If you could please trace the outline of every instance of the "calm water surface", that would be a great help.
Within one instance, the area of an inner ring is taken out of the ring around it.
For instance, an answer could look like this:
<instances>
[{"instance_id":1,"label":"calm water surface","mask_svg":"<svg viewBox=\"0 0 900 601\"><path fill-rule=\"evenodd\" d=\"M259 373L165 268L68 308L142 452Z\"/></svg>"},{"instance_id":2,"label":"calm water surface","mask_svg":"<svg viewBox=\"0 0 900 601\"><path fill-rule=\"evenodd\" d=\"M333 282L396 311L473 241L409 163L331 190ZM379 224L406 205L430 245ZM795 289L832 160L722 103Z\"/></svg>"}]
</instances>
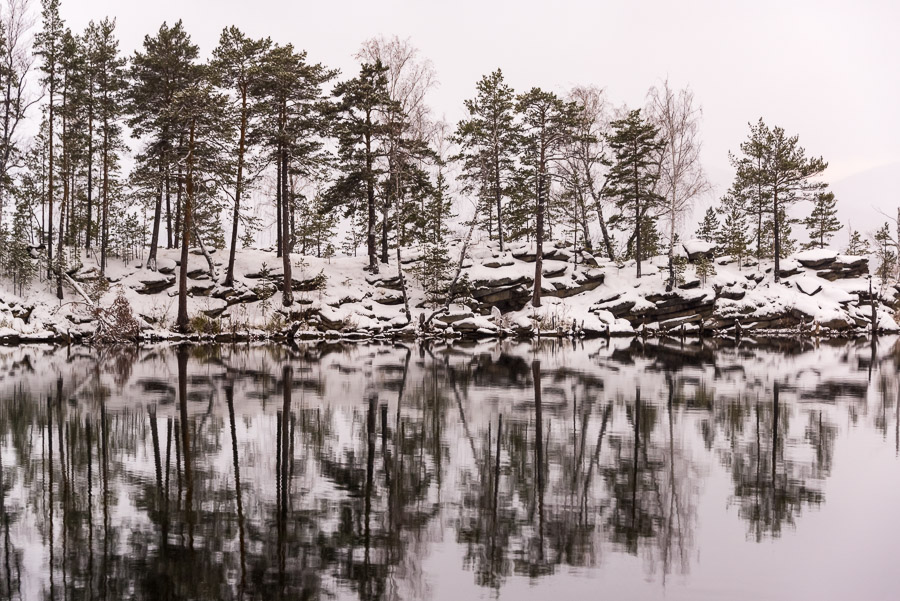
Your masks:
<instances>
[{"instance_id":1,"label":"calm water surface","mask_svg":"<svg viewBox=\"0 0 900 601\"><path fill-rule=\"evenodd\" d=\"M469 346L175 346L115 350L33 347L0 350L0 598L25 599L693 599L898 599L900 550L900 346L883 339L875 349L867 343L711 346L629 342L519 344L494 342Z\"/></svg>"}]
</instances>

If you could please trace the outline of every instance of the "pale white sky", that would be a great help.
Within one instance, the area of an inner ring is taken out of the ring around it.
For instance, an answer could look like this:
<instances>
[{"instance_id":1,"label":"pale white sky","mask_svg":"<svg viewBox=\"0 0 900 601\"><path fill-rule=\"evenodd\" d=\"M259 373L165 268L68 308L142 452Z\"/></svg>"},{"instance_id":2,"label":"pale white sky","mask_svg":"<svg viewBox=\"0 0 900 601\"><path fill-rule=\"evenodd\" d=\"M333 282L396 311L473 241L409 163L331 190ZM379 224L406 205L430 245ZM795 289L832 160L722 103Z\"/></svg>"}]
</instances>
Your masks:
<instances>
[{"instance_id":1,"label":"pale white sky","mask_svg":"<svg viewBox=\"0 0 900 601\"><path fill-rule=\"evenodd\" d=\"M534 86L562 92L574 84L594 84L604 88L614 105L642 106L647 89L667 76L676 87L690 84L703 108L704 162L713 182L723 191L732 178L727 156L747 135L747 123L762 116L769 125L779 125L798 135L810 154L821 155L831 164L826 178L833 182L876 169L884 179L885 164L891 180L900 167L900 2L887 0L828 1L811 0L732 2L717 0L576 2L569 0L550 2L471 0L431 2L409 0L289 2L274 0L157 0L137 3L112 0L62 0L62 15L69 26L80 31L90 19L116 16L122 48L129 54L164 21L181 20L205 57L212 50L223 27L234 24L253 37L265 36L306 49L310 59L340 69L345 77L357 71L353 55L364 39L381 34L407 37L434 63L441 85L430 96L435 113L454 122L463 115L462 100L472 96L476 79L499 66L518 92ZM841 208L846 218L868 219L857 214L878 204L893 213L900 194L871 184L867 186L844 186Z\"/></svg>"}]
</instances>

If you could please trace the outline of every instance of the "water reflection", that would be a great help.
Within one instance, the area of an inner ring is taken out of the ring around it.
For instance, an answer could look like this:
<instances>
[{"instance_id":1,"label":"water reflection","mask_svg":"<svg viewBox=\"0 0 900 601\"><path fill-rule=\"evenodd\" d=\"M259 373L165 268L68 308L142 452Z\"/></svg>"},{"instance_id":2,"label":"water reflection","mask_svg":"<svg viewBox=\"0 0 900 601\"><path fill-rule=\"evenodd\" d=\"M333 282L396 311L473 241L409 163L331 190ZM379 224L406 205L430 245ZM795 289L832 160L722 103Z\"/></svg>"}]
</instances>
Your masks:
<instances>
[{"instance_id":1,"label":"water reflection","mask_svg":"<svg viewBox=\"0 0 900 601\"><path fill-rule=\"evenodd\" d=\"M826 503L837 441L853 431L867 433L900 452L898 354L890 344L778 348L624 343L611 347L600 341L587 345L554 342L529 345L494 343L472 346L157 347L149 349L4 349L0 382L0 597L14 599L417 599L452 595L454 581L468 580L489 596L502 593L510 580L601 574L605 562L637 557L648 580L663 586L672 574L687 582L700 554L701 508L712 482L728 482L727 517L744 525L746 546L792 533L805 513ZM726 547L734 543L714 534L703 539ZM450 589L437 589L438 574L450 579Z\"/></svg>"}]
</instances>

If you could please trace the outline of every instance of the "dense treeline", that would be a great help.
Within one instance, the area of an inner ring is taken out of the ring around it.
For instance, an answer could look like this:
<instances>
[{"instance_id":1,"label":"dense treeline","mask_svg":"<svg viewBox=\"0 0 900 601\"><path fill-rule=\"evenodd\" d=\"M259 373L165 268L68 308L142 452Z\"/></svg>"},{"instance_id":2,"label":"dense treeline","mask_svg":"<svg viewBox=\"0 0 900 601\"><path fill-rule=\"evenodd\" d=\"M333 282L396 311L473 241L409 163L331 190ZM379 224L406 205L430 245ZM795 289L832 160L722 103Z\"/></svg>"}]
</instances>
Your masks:
<instances>
[{"instance_id":1,"label":"dense treeline","mask_svg":"<svg viewBox=\"0 0 900 601\"><path fill-rule=\"evenodd\" d=\"M396 38L368 40L358 51L359 72L344 75L308 57L304 50L268 39L251 39L234 26L225 29L206 63L181 22L161 24L129 58L120 51L113 18L90 23L83 32L72 32L61 19L59 0L41 0L39 16L33 16L28 0L5 0L0 41L0 224L2 269L20 291L33 277L47 275L61 299L67 272L91 259L105 276L111 257L141 261L155 271L158 246L182 249L180 325L186 326L186 261L189 247L229 249L223 284L232 285L237 246L254 244L261 229L275 226L275 248L286 272L282 303L292 305L290 253L328 256L365 250L371 273L393 262L390 251L415 244L423 251L417 275L431 295L447 286L451 262L445 243L454 214L453 192L473 201L473 223L503 248L512 240L535 243L537 256L533 305L540 306L541 249L545 240L566 237L585 253L634 262L638 276L647 257L669 254L669 286L675 283L679 231L696 200L711 191L700 161L700 108L689 89L673 90L666 81L648 93L646 107L612 109L601 89L582 85L562 95L538 88L516 92L499 69L482 77L465 103L466 116L454 126L433 118L425 98L437 80L431 65L407 42ZM732 255L781 258L795 249L793 204L805 200L813 206L806 223L812 245L824 246L839 228L834 199L819 178L827 165L821 158L808 158L795 137L759 121L731 159L736 172L734 185L706 215L698 233ZM22 123L40 119L35 136L20 135Z\"/></svg>"}]
</instances>

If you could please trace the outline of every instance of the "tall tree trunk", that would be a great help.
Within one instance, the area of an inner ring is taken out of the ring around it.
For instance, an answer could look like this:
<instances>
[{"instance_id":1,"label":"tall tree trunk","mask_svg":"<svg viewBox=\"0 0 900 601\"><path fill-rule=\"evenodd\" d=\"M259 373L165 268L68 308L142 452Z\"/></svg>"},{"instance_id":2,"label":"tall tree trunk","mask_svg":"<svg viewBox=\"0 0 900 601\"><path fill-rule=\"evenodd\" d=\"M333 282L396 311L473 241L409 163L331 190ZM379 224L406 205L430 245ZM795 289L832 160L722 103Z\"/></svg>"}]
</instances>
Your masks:
<instances>
[{"instance_id":1,"label":"tall tree trunk","mask_svg":"<svg viewBox=\"0 0 900 601\"><path fill-rule=\"evenodd\" d=\"M190 232L192 225L193 198L194 194L193 169L194 158L193 154L194 146L195 124L192 119L190 126L187 159L187 191L184 209L184 224L185 228L182 236L181 257L181 262L179 274L179 292L177 326L182 333L186 333L189 328L189 319L187 309L187 277L189 254ZM186 457L188 452L185 448ZM188 427L183 424L183 428Z\"/></svg>"},{"instance_id":2,"label":"tall tree trunk","mask_svg":"<svg viewBox=\"0 0 900 601\"><path fill-rule=\"evenodd\" d=\"M373 161L371 145L371 135L366 132L365 140L366 177L367 195L367 249L369 257L369 269L372 274L377 274L379 270L377 258L375 224L376 219L374 181L373 168ZM371 119L367 114L367 125L371 127Z\"/></svg>"},{"instance_id":3,"label":"tall tree trunk","mask_svg":"<svg viewBox=\"0 0 900 601\"><path fill-rule=\"evenodd\" d=\"M501 253L504 249L504 245L502 229L502 190L500 178L499 150L495 147L493 160L494 172L494 191L497 214L497 227L499 246Z\"/></svg>"},{"instance_id":4,"label":"tall tree trunk","mask_svg":"<svg viewBox=\"0 0 900 601\"><path fill-rule=\"evenodd\" d=\"M381 262L385 264L389 264L388 248L389 213L391 202L391 194L387 194L384 202L382 206L381 250ZM397 167L393 164L394 160L392 159L388 169L392 179L395 177L394 170ZM397 232L399 246L399 228ZM394 201L398 200L395 197Z\"/></svg>"},{"instance_id":5,"label":"tall tree trunk","mask_svg":"<svg viewBox=\"0 0 900 601\"><path fill-rule=\"evenodd\" d=\"M537 191L536 224L535 233L536 249L535 270L533 294L532 299L532 306L536 308L541 306L541 289L543 242L544 210L545 164L545 159L544 150L542 147L538 178Z\"/></svg>"},{"instance_id":6,"label":"tall tree trunk","mask_svg":"<svg viewBox=\"0 0 900 601\"><path fill-rule=\"evenodd\" d=\"M288 191L288 154L284 144L282 144L281 151L281 186L282 190L281 194L282 200L282 240L283 246L282 253L284 277L283 278L283 292L282 305L289 308L293 303L291 265L290 256L291 244L289 226L289 201L287 193Z\"/></svg>"},{"instance_id":7,"label":"tall tree trunk","mask_svg":"<svg viewBox=\"0 0 900 601\"><path fill-rule=\"evenodd\" d=\"M640 189L639 184L637 162L634 162L635 194L636 231L635 241L636 273L637 277L641 278L641 264L642 244L641 227L642 216L640 208ZM634 145L634 156L638 155L637 141Z\"/></svg>"},{"instance_id":8,"label":"tall tree trunk","mask_svg":"<svg viewBox=\"0 0 900 601\"><path fill-rule=\"evenodd\" d=\"M109 189L109 126L108 121L104 118L103 151L103 156L102 160L103 166L102 199L101 240L101 276L105 275L105 271L107 263L108 241Z\"/></svg>"},{"instance_id":9,"label":"tall tree trunk","mask_svg":"<svg viewBox=\"0 0 900 601\"><path fill-rule=\"evenodd\" d=\"M232 219L231 246L230 246L228 263L224 285L232 287L234 280L234 266L236 254L236 248L238 241L238 234L240 211L240 205L243 181L243 173L247 126L248 126L247 105L247 91L246 86L241 87L241 119L237 163L237 168L234 203Z\"/></svg>"},{"instance_id":10,"label":"tall tree trunk","mask_svg":"<svg viewBox=\"0 0 900 601\"><path fill-rule=\"evenodd\" d=\"M93 118L93 95L89 101L88 120L88 142L87 165L87 204L86 227L86 237L85 246L86 250L90 250L92 242L93 198L93 129L94 125Z\"/></svg>"},{"instance_id":11,"label":"tall tree trunk","mask_svg":"<svg viewBox=\"0 0 900 601\"><path fill-rule=\"evenodd\" d=\"M53 204L54 182L54 80L51 76L49 90L48 119L49 140L48 147L49 156L48 163L48 181L47 190L48 204L47 237L48 266L47 275L48 279L52 277L53 253Z\"/></svg>"},{"instance_id":12,"label":"tall tree trunk","mask_svg":"<svg viewBox=\"0 0 900 601\"><path fill-rule=\"evenodd\" d=\"M774 243L774 281L779 283L780 279L779 270L780 272L780 254L781 250L780 237L780 225L778 199L778 191L777 188L773 190L773 221Z\"/></svg>"},{"instance_id":13,"label":"tall tree trunk","mask_svg":"<svg viewBox=\"0 0 900 601\"><path fill-rule=\"evenodd\" d=\"M283 248L282 239L283 230L282 229L282 206L283 202L282 197L281 174L281 144L280 141L276 153L276 257L281 257Z\"/></svg>"},{"instance_id":14,"label":"tall tree trunk","mask_svg":"<svg viewBox=\"0 0 900 601\"><path fill-rule=\"evenodd\" d=\"M176 187L175 200L175 217L173 238L174 246L177 248L179 244L179 238L182 227L183 179L183 168L181 164L179 164L176 172L175 183ZM183 144L183 139L179 144Z\"/></svg>"},{"instance_id":15,"label":"tall tree trunk","mask_svg":"<svg viewBox=\"0 0 900 601\"><path fill-rule=\"evenodd\" d=\"M162 159L160 158L158 173L159 177L158 193L155 205L152 233L151 235L150 246L147 263L147 268L152 271L156 271L157 267L157 254L159 234L161 218L161 213L163 194L163 170Z\"/></svg>"},{"instance_id":16,"label":"tall tree trunk","mask_svg":"<svg viewBox=\"0 0 900 601\"><path fill-rule=\"evenodd\" d=\"M168 159L167 153L163 155L166 157L165 164L165 189L166 211L167 246L168 249L175 248L173 238L173 229L171 209L171 170Z\"/></svg>"}]
</instances>

